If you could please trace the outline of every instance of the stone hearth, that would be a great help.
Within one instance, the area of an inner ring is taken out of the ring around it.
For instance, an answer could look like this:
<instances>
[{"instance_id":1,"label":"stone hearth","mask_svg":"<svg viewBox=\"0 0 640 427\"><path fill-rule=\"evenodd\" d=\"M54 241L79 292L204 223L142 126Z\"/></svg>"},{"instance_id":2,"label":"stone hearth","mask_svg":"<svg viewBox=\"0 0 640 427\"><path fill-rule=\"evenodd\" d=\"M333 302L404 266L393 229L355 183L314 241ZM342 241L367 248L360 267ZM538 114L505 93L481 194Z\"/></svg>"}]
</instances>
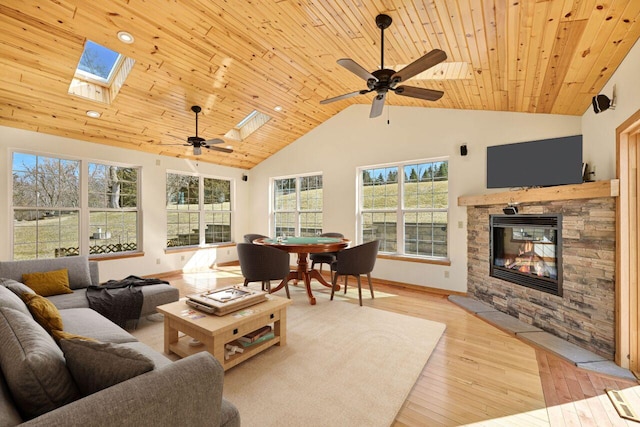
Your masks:
<instances>
[{"instance_id":1,"label":"stone hearth","mask_svg":"<svg viewBox=\"0 0 640 427\"><path fill-rule=\"evenodd\" d=\"M615 197L598 197L589 199L556 200L547 202L529 202L521 204L519 208L521 214L562 214L563 296L557 296L521 286L489 276L490 249L489 244L489 214L501 214L506 203L478 206L468 205L468 295L520 320L557 336L610 360L614 359L615 343Z\"/></svg>"}]
</instances>

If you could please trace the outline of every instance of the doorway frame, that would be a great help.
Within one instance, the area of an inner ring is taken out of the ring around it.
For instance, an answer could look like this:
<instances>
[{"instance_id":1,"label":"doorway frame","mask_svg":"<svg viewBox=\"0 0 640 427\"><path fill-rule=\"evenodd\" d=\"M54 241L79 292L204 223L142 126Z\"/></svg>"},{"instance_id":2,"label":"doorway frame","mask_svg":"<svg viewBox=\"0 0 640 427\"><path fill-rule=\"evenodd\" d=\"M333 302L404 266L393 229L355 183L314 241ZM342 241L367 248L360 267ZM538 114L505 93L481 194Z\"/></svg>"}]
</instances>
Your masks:
<instances>
[{"instance_id":1,"label":"doorway frame","mask_svg":"<svg viewBox=\"0 0 640 427\"><path fill-rule=\"evenodd\" d=\"M640 289L638 281L640 270L639 254L640 236L640 228L638 224L640 217L640 198L638 194L640 179L640 109L616 128L616 174L619 181L620 191L616 203L616 306L616 350L615 361L619 366L629 369L637 376L640 371L640 343L639 339L640 321Z\"/></svg>"}]
</instances>

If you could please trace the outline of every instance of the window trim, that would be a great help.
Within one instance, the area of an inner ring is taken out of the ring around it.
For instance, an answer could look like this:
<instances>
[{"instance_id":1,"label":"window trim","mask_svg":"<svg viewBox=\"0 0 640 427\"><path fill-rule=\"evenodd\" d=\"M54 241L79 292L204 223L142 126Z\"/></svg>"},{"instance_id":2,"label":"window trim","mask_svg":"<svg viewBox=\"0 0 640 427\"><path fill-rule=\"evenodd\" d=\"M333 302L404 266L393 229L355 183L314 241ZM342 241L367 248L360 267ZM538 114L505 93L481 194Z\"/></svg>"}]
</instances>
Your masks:
<instances>
[{"instance_id":1,"label":"window trim","mask_svg":"<svg viewBox=\"0 0 640 427\"><path fill-rule=\"evenodd\" d=\"M165 180L164 184L165 192L165 205L164 210L166 216L169 211L166 198L167 183L166 179L168 174L175 174L185 176L198 177L198 210L193 212L198 212L199 216L198 227L199 225L199 235L198 244L192 245L171 246L165 245L164 249L166 253L184 250L192 250L202 248L222 247L234 244L234 229L236 221L236 179L225 176L213 175L167 169L164 174ZM204 209L204 179L214 179L218 180L229 181L230 189L230 219L231 223L230 232L231 239L229 242L205 243L205 214L209 212L228 212L226 211L211 211ZM168 220L165 216L165 242L168 242Z\"/></svg>"},{"instance_id":2,"label":"window trim","mask_svg":"<svg viewBox=\"0 0 640 427\"><path fill-rule=\"evenodd\" d=\"M447 265L450 261L450 221L451 191L447 190L447 208L404 208L404 186L405 180L404 168L411 165L428 163L447 162L447 167L451 166L449 156L439 156L439 157L416 159L362 166L356 167L356 241L358 245L364 243L363 230L363 213L396 213L396 240L398 251L394 252L379 252L379 257L389 259L396 259L419 262L430 262ZM404 252L405 242L404 234L405 227L404 214L411 212L445 212L447 216L447 255L443 257L422 255L408 254ZM364 198L363 171L372 169L398 167L398 204L395 208L363 210Z\"/></svg>"}]
</instances>

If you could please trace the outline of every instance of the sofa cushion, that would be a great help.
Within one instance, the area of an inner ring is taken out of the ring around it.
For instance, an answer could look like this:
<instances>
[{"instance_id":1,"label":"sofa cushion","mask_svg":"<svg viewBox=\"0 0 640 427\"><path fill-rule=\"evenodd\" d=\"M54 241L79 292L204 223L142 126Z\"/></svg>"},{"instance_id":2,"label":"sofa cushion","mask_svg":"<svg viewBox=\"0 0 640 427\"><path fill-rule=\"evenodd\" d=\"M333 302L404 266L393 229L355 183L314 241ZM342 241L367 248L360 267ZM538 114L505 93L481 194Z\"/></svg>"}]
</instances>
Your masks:
<instances>
[{"instance_id":1,"label":"sofa cushion","mask_svg":"<svg viewBox=\"0 0 640 427\"><path fill-rule=\"evenodd\" d=\"M55 341L58 342L61 340L68 339L68 340L73 339L96 341L95 339L76 334L74 334L67 332L63 330L52 330L51 333Z\"/></svg>"},{"instance_id":2,"label":"sofa cushion","mask_svg":"<svg viewBox=\"0 0 640 427\"><path fill-rule=\"evenodd\" d=\"M23 420L16 408L8 388L4 379L0 375L0 426L14 426L22 423Z\"/></svg>"},{"instance_id":3,"label":"sofa cushion","mask_svg":"<svg viewBox=\"0 0 640 427\"><path fill-rule=\"evenodd\" d=\"M90 308L88 302L86 295L86 289L78 289L70 294L66 294L54 295L47 298L60 310L71 308Z\"/></svg>"},{"instance_id":4,"label":"sofa cushion","mask_svg":"<svg viewBox=\"0 0 640 427\"><path fill-rule=\"evenodd\" d=\"M0 286L0 306L4 307L8 307L16 310L21 312L26 315L31 315L25 303L21 299L21 298L5 286ZM1 280L6 280L5 278Z\"/></svg>"},{"instance_id":5,"label":"sofa cushion","mask_svg":"<svg viewBox=\"0 0 640 427\"><path fill-rule=\"evenodd\" d=\"M62 351L47 332L30 317L16 310L5 307L0 307L0 340L2 347L0 354L0 363L7 385L22 416L26 418L32 418L76 400L81 396L66 366Z\"/></svg>"},{"instance_id":6,"label":"sofa cushion","mask_svg":"<svg viewBox=\"0 0 640 427\"><path fill-rule=\"evenodd\" d=\"M26 304L32 316L45 330L51 334L53 330L61 331L64 329L62 320L59 312L55 305L46 298L37 294L24 293L21 297Z\"/></svg>"},{"instance_id":7,"label":"sofa cushion","mask_svg":"<svg viewBox=\"0 0 640 427\"><path fill-rule=\"evenodd\" d=\"M60 345L64 353L67 365L81 393L86 396L154 369L154 364L150 359L131 348L119 344L107 343L77 339L66 340L60 340Z\"/></svg>"},{"instance_id":8,"label":"sofa cushion","mask_svg":"<svg viewBox=\"0 0 640 427\"><path fill-rule=\"evenodd\" d=\"M44 272L66 268L68 271L69 283L71 290L84 288L92 284L88 258L87 256L71 256L58 258L14 261L4 261L0 262L0 277L10 278L17 281L21 280L23 274L27 273Z\"/></svg>"},{"instance_id":9,"label":"sofa cushion","mask_svg":"<svg viewBox=\"0 0 640 427\"><path fill-rule=\"evenodd\" d=\"M45 272L26 273L22 275L22 282L33 290L38 294L45 297L62 294L68 294L74 292L69 288L68 269L61 269Z\"/></svg>"},{"instance_id":10,"label":"sofa cushion","mask_svg":"<svg viewBox=\"0 0 640 427\"><path fill-rule=\"evenodd\" d=\"M60 311L64 326L66 332L96 339L100 341L116 343L129 342L137 341L135 337L95 311L88 308L73 308Z\"/></svg>"}]
</instances>

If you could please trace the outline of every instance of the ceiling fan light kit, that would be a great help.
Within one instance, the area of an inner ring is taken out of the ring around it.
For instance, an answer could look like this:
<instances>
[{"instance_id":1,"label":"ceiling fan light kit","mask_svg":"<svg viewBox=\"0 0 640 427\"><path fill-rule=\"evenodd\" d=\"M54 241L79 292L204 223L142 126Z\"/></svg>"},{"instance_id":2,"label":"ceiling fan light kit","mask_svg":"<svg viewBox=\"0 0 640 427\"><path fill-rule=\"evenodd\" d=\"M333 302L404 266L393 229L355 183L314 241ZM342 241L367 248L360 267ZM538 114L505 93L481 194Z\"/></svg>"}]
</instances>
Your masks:
<instances>
[{"instance_id":1,"label":"ceiling fan light kit","mask_svg":"<svg viewBox=\"0 0 640 427\"><path fill-rule=\"evenodd\" d=\"M367 82L367 89L352 92L323 100L320 104L326 104L375 91L377 95L374 97L369 118L377 117L382 113L387 93L391 91L399 95L431 101L435 101L441 98L445 92L441 91L410 86L398 86L399 84L432 67L447 59L446 53L439 49L435 49L422 56L399 71L384 68L384 30L392 24L392 18L386 14L381 14L376 17L376 25L381 31L381 62L380 69L370 72L349 58L338 59L337 63Z\"/></svg>"}]
</instances>

